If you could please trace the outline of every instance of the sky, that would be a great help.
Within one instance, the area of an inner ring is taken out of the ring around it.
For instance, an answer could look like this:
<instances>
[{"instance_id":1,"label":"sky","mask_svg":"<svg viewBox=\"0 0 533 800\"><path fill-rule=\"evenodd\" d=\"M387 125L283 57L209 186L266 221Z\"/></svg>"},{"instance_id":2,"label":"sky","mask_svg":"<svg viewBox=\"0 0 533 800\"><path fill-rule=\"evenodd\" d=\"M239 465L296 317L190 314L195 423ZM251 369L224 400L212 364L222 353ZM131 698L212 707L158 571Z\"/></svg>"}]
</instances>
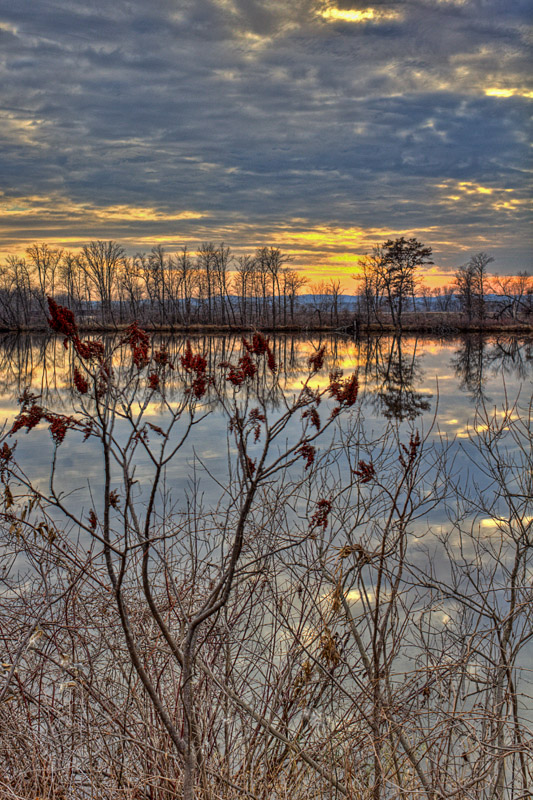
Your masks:
<instances>
[{"instance_id":1,"label":"sky","mask_svg":"<svg viewBox=\"0 0 533 800\"><path fill-rule=\"evenodd\" d=\"M237 256L265 245L277 246L292 257L292 265L314 279L340 278L348 287L359 258L376 243L401 236L414 236L433 249L435 265L429 269L429 283L445 283L472 254L483 251L494 257L493 271L508 275L531 267L531 182L530 139L532 8L530 0L413 0L365 3L357 0L0 0L0 261L38 241L75 250L92 239L115 239L132 255L160 243L170 252L207 241L226 242Z\"/></svg>"}]
</instances>

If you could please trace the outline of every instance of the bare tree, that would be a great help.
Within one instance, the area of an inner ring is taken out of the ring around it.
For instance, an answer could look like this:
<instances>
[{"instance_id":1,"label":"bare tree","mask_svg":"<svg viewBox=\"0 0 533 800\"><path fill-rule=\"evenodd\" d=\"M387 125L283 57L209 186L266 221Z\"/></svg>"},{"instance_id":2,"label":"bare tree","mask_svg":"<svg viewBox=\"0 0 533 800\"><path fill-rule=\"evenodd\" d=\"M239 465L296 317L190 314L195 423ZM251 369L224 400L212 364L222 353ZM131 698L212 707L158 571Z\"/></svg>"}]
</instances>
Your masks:
<instances>
[{"instance_id":1,"label":"bare tree","mask_svg":"<svg viewBox=\"0 0 533 800\"><path fill-rule=\"evenodd\" d=\"M198 251L196 260L199 280L199 297L203 302L207 304L207 322L212 323L214 319L214 303L215 283L216 279L214 274L215 270L215 247L213 243L203 243Z\"/></svg>"},{"instance_id":2,"label":"bare tree","mask_svg":"<svg viewBox=\"0 0 533 800\"><path fill-rule=\"evenodd\" d=\"M33 304L34 297L30 269L25 260L14 256L8 256L6 263L2 268L0 274L0 304L2 311L2 320L5 325L18 329L28 326L32 320Z\"/></svg>"},{"instance_id":3,"label":"bare tree","mask_svg":"<svg viewBox=\"0 0 533 800\"><path fill-rule=\"evenodd\" d=\"M114 318L112 305L120 268L126 253L122 246L113 241L106 241L96 240L83 247L79 263L88 280L95 288L100 304L102 323L113 322Z\"/></svg>"},{"instance_id":4,"label":"bare tree","mask_svg":"<svg viewBox=\"0 0 533 800\"><path fill-rule=\"evenodd\" d=\"M243 255L237 261L234 279L234 289L239 298L240 312L240 319L242 324L246 325L248 321L253 315L251 304L253 288L253 280L255 272L255 258L249 255Z\"/></svg>"},{"instance_id":5,"label":"bare tree","mask_svg":"<svg viewBox=\"0 0 533 800\"><path fill-rule=\"evenodd\" d=\"M476 311L477 316L480 320L484 320L485 316L485 301L486 287L488 275L487 269L488 265L494 261L494 258L483 252L480 252L472 256L469 262L476 278L476 287L477 291L476 298L476 302L477 306Z\"/></svg>"},{"instance_id":6,"label":"bare tree","mask_svg":"<svg viewBox=\"0 0 533 800\"><path fill-rule=\"evenodd\" d=\"M259 248L256 254L256 262L261 281L264 306L266 309L266 298L270 295L271 299L270 303L271 319L272 329L276 328L280 314L280 278L282 274L283 265L290 260L288 256L284 255L280 249L271 246Z\"/></svg>"},{"instance_id":7,"label":"bare tree","mask_svg":"<svg viewBox=\"0 0 533 800\"><path fill-rule=\"evenodd\" d=\"M166 320L166 307L168 299L168 276L170 269L170 262L166 254L164 249L161 245L157 245L152 248L148 261L148 266L151 274L159 309L159 320L161 324L165 324Z\"/></svg>"},{"instance_id":8,"label":"bare tree","mask_svg":"<svg viewBox=\"0 0 533 800\"><path fill-rule=\"evenodd\" d=\"M485 300L487 276L487 266L495 260L485 253L481 252L472 256L468 263L460 267L456 274L455 283L463 310L466 314L469 322L474 318L482 322L485 317Z\"/></svg>"},{"instance_id":9,"label":"bare tree","mask_svg":"<svg viewBox=\"0 0 533 800\"><path fill-rule=\"evenodd\" d=\"M66 295L66 300L69 306L77 313L81 312L87 300L87 293L84 278L84 273L79 264L78 256L69 251L65 251L59 267L60 281Z\"/></svg>"},{"instance_id":10,"label":"bare tree","mask_svg":"<svg viewBox=\"0 0 533 800\"><path fill-rule=\"evenodd\" d=\"M322 280L312 283L310 287L311 293L311 306L314 314L316 314L318 318L318 325L320 329L323 324L323 317L330 309L330 304L326 282Z\"/></svg>"},{"instance_id":11,"label":"bare tree","mask_svg":"<svg viewBox=\"0 0 533 800\"><path fill-rule=\"evenodd\" d=\"M340 280L336 280L332 278L328 282L326 286L328 294L332 298L331 303L331 316L330 321L333 326L338 327L339 323L339 298L343 293Z\"/></svg>"},{"instance_id":12,"label":"bare tree","mask_svg":"<svg viewBox=\"0 0 533 800\"><path fill-rule=\"evenodd\" d=\"M416 270L421 266L434 263L431 260L432 248L425 246L414 238L407 240L403 237L395 240L388 240L382 246L382 256L379 266L380 276L388 302L393 324L401 335L402 325L402 317L407 299L413 297L415 293L416 277Z\"/></svg>"},{"instance_id":13,"label":"bare tree","mask_svg":"<svg viewBox=\"0 0 533 800\"><path fill-rule=\"evenodd\" d=\"M354 276L360 283L362 300L369 324L372 312L376 316L382 296L386 298L393 325L400 335L402 330L402 318L408 299L414 300L416 289L418 268L426 264L431 264L432 248L424 245L414 238L407 240L403 237L395 240L389 240L374 247L372 253L359 260L360 274Z\"/></svg>"},{"instance_id":14,"label":"bare tree","mask_svg":"<svg viewBox=\"0 0 533 800\"><path fill-rule=\"evenodd\" d=\"M232 257L230 248L225 246L223 242L214 250L214 267L216 282L216 288L219 299L220 318L223 325L231 320L235 323L235 316L229 293L229 271L233 257Z\"/></svg>"},{"instance_id":15,"label":"bare tree","mask_svg":"<svg viewBox=\"0 0 533 800\"><path fill-rule=\"evenodd\" d=\"M358 260L358 264L359 272L352 277L358 282L359 306L360 312L364 313L366 317L367 328L373 319L378 317L378 312L380 303L381 293L383 289L381 278L380 266L382 257L382 249L380 245L376 245L371 253Z\"/></svg>"},{"instance_id":16,"label":"bare tree","mask_svg":"<svg viewBox=\"0 0 533 800\"><path fill-rule=\"evenodd\" d=\"M173 261L173 270L176 275L176 287L172 293L173 300L179 296L181 303L180 314L186 325L190 324L193 310L193 299L197 284L197 273L195 265L186 247L184 247L180 253L175 255Z\"/></svg>"},{"instance_id":17,"label":"bare tree","mask_svg":"<svg viewBox=\"0 0 533 800\"><path fill-rule=\"evenodd\" d=\"M533 293L532 285L533 283L531 275L527 271L523 271L514 276L495 276L492 285L492 290L496 292L499 296L507 302L503 303L499 312L502 317L508 312L515 321L521 312L530 313L530 300Z\"/></svg>"},{"instance_id":18,"label":"bare tree","mask_svg":"<svg viewBox=\"0 0 533 800\"><path fill-rule=\"evenodd\" d=\"M447 312L453 309L455 295L453 286L445 286L443 287L435 287L432 291L433 296L435 299L435 306L437 310Z\"/></svg>"},{"instance_id":19,"label":"bare tree","mask_svg":"<svg viewBox=\"0 0 533 800\"><path fill-rule=\"evenodd\" d=\"M468 321L471 322L474 315L476 291L476 283L474 270L469 263L458 268L455 277L455 284L463 312L466 313Z\"/></svg>"},{"instance_id":20,"label":"bare tree","mask_svg":"<svg viewBox=\"0 0 533 800\"><path fill-rule=\"evenodd\" d=\"M63 253L62 249L58 249L50 248L46 243L31 245L26 251L29 261L30 269L33 269L36 276L36 297L41 308L45 313L46 305L46 299L48 295L55 296L56 290L58 271L62 258Z\"/></svg>"},{"instance_id":21,"label":"bare tree","mask_svg":"<svg viewBox=\"0 0 533 800\"><path fill-rule=\"evenodd\" d=\"M287 300L288 302L291 324L295 323L295 311L296 299L300 291L308 282L306 278L295 270L284 268L282 271L282 283L284 302L284 325L286 322Z\"/></svg>"},{"instance_id":22,"label":"bare tree","mask_svg":"<svg viewBox=\"0 0 533 800\"><path fill-rule=\"evenodd\" d=\"M129 313L136 319L142 319L143 315L143 291L142 284L145 277L143 256L139 255L132 259L123 259L118 277L118 290L119 296L128 309Z\"/></svg>"}]
</instances>

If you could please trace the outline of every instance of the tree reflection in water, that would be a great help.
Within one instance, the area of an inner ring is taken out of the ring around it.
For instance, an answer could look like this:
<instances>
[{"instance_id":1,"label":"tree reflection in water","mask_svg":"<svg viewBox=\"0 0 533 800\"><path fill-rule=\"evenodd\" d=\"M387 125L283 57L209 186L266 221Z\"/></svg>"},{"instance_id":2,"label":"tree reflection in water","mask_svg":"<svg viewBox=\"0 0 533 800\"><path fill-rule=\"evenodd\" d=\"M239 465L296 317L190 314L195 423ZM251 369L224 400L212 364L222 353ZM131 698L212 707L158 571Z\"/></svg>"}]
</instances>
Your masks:
<instances>
[{"instance_id":1,"label":"tree reflection in water","mask_svg":"<svg viewBox=\"0 0 533 800\"><path fill-rule=\"evenodd\" d=\"M413 348L406 349L401 337L394 336L390 338L369 339L367 343L365 374L372 377L375 386L376 410L389 420L412 421L424 412L430 410L430 402L431 394L424 394L416 390L416 385L420 383L423 377L420 359L417 353L418 339L415 338Z\"/></svg>"},{"instance_id":2,"label":"tree reflection in water","mask_svg":"<svg viewBox=\"0 0 533 800\"><path fill-rule=\"evenodd\" d=\"M269 394L268 401L272 408L282 407L284 396L298 389L309 355L324 345L326 349L326 370L358 368L363 402L368 403L376 414L389 420L412 421L431 409L432 392L421 391L426 371L428 350L435 352L436 341L413 337L375 336L354 341L343 337L322 336L315 339L282 335L271 340L276 360L279 366L280 382ZM16 411L18 398L27 387L42 397L43 401L65 411L72 404L73 396L71 384L66 378L71 368L71 355L63 346L61 339L37 334L7 335L0 338L0 394L5 405ZM450 362L460 391L469 395L476 403L486 399L486 387L491 377L497 374L506 376L510 380L525 381L530 373L533 361L533 345L530 339L507 336L488 338L478 335L468 335L452 341L457 346ZM207 334L191 337L192 346L206 354L209 370L213 372L217 365L234 357L241 344L241 336L213 336ZM177 400L181 395L183 380L180 360L186 341L183 337L155 336L154 347L164 345L176 366L165 388L167 398ZM103 337L107 348L111 350L117 337ZM443 353L450 350L450 342L443 342ZM259 385L264 390L267 375L263 375ZM439 374L447 367L443 359ZM114 369L121 369L121 363L114 363Z\"/></svg>"},{"instance_id":3,"label":"tree reflection in water","mask_svg":"<svg viewBox=\"0 0 533 800\"><path fill-rule=\"evenodd\" d=\"M498 373L521 381L525 380L530 372L533 361L533 342L529 339L520 339L515 336L499 337L495 339L489 339L478 334L461 337L460 345L455 354L452 361L461 391L468 393L476 404L489 399L486 393L486 385L491 374Z\"/></svg>"}]
</instances>

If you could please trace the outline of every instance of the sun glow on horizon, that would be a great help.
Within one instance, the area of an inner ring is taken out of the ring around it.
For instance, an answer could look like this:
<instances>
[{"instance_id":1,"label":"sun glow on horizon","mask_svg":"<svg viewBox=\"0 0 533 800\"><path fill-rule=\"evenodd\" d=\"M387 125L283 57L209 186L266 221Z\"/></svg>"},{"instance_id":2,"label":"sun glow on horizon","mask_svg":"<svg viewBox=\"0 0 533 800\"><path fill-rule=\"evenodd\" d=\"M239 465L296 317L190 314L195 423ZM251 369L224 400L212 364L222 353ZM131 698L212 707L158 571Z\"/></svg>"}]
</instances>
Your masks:
<instances>
[{"instance_id":1,"label":"sun glow on horizon","mask_svg":"<svg viewBox=\"0 0 533 800\"><path fill-rule=\"evenodd\" d=\"M113 240L123 245L130 256L161 244L168 253L178 253L185 245L192 254L204 242L223 242L230 247L234 257L253 255L258 248L268 246L279 248L289 259L286 265L306 277L308 285L322 281L340 280L343 291L352 294L356 292L361 257L370 253L377 243L403 236L407 238L414 237L433 247L436 262L449 249L459 253L490 248L490 242L486 239L478 246L475 241L455 240L452 230L443 232L436 226L413 229L390 228L328 222L319 223L300 215L254 225L245 218L234 214L219 219L210 211L154 205L145 206L121 203L99 205L70 198L62 194L9 196L0 192L0 210L3 220L1 261L8 256L25 259L28 246L38 243L79 252L84 245L93 240ZM527 200L515 195L511 188L447 179L432 186L442 207L465 203L472 207L492 207L508 214L521 212ZM453 271L436 266L419 271L426 285L433 289L449 285L453 279Z\"/></svg>"}]
</instances>

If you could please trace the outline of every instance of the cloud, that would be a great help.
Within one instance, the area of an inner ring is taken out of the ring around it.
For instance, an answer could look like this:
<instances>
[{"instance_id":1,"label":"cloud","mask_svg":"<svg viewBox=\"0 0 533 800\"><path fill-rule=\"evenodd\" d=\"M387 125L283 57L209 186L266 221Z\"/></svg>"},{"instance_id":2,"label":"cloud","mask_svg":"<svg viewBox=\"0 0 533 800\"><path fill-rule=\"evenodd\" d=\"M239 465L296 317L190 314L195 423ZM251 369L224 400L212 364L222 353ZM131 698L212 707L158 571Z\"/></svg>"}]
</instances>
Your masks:
<instances>
[{"instance_id":1,"label":"cloud","mask_svg":"<svg viewBox=\"0 0 533 800\"><path fill-rule=\"evenodd\" d=\"M340 21L349 23L362 24L370 23L375 24L380 24L392 21L403 20L403 12L399 9L389 9L376 7L350 8L340 8L335 4L326 1L319 13L322 18L328 21Z\"/></svg>"},{"instance_id":2,"label":"cloud","mask_svg":"<svg viewBox=\"0 0 533 800\"><path fill-rule=\"evenodd\" d=\"M340 253L366 246L373 236L414 232L435 247L440 264L451 267L462 261L465 250L494 249L500 272L526 268L528 172L527 104L531 94L528 82L526 4L484 0L410 0L404 3L295 0L178 0L96 2L86 5L67 0L12 4L0 12L2 111L0 131L0 174L5 203L35 196L48 198L49 207L0 222L4 253L26 243L28 235L75 240L106 235L122 238L132 250L146 243L146 237L230 239L238 248L263 243L270 234L297 244L305 234L309 260L318 265L330 258L330 230L345 231L344 243L336 236ZM171 215L191 211L199 215L193 220ZM468 192L469 185L492 190Z\"/></svg>"}]
</instances>

